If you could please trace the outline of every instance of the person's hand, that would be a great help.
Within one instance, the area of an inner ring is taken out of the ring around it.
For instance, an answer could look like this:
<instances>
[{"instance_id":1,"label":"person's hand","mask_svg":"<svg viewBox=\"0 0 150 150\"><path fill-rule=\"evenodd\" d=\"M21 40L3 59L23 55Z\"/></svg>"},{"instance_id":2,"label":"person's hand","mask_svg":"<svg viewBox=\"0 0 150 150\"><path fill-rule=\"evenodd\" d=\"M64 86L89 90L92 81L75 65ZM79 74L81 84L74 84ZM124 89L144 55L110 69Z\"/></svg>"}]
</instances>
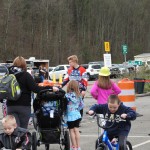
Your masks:
<instances>
[{"instance_id":1,"label":"person's hand","mask_svg":"<svg viewBox=\"0 0 150 150\"><path fill-rule=\"evenodd\" d=\"M84 97L86 92L84 91L81 92L82 97Z\"/></svg>"},{"instance_id":2,"label":"person's hand","mask_svg":"<svg viewBox=\"0 0 150 150\"><path fill-rule=\"evenodd\" d=\"M121 115L121 118L126 119L127 115L127 113L126 115L125 113Z\"/></svg>"},{"instance_id":3,"label":"person's hand","mask_svg":"<svg viewBox=\"0 0 150 150\"><path fill-rule=\"evenodd\" d=\"M62 85L60 83L59 88L62 88Z\"/></svg>"},{"instance_id":4,"label":"person's hand","mask_svg":"<svg viewBox=\"0 0 150 150\"><path fill-rule=\"evenodd\" d=\"M93 110L89 110L88 113L89 115L93 115L94 113L94 111Z\"/></svg>"},{"instance_id":5,"label":"person's hand","mask_svg":"<svg viewBox=\"0 0 150 150\"><path fill-rule=\"evenodd\" d=\"M53 91L55 92L60 90L59 89L58 87L53 87Z\"/></svg>"}]
</instances>

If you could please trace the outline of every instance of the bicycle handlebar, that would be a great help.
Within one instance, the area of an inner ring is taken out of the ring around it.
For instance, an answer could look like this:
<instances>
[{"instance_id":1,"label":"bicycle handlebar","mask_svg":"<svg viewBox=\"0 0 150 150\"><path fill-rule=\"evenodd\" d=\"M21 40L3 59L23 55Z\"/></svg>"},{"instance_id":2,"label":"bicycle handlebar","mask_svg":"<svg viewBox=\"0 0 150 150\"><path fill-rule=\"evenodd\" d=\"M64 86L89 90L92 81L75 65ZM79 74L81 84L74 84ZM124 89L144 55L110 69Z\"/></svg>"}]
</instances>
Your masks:
<instances>
[{"instance_id":1,"label":"bicycle handlebar","mask_svg":"<svg viewBox=\"0 0 150 150\"><path fill-rule=\"evenodd\" d=\"M39 95L42 95L43 93L50 92L58 94L57 93L65 94L65 91L59 88L59 91L53 92L53 89L44 89L39 92Z\"/></svg>"},{"instance_id":2,"label":"bicycle handlebar","mask_svg":"<svg viewBox=\"0 0 150 150\"><path fill-rule=\"evenodd\" d=\"M92 115L94 119L96 115L97 120L97 124L100 128L107 129L111 128L114 124L116 122L126 121L126 119L124 119L119 116L117 116L114 118L110 116L111 117L107 118L100 116L100 114L97 114L95 113L91 115L88 113L90 112L86 112L86 114L90 115L91 117Z\"/></svg>"}]
</instances>

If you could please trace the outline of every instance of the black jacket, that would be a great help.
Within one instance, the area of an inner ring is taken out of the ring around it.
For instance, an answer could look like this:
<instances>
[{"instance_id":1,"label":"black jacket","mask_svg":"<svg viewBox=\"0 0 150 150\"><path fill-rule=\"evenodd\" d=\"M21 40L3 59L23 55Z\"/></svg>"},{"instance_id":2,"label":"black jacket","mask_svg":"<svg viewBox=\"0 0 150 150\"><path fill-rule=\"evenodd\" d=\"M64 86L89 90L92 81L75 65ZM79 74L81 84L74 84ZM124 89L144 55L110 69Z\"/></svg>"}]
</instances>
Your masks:
<instances>
[{"instance_id":1,"label":"black jacket","mask_svg":"<svg viewBox=\"0 0 150 150\"><path fill-rule=\"evenodd\" d=\"M4 147L7 149L17 150L15 149L18 148L25 150L30 150L31 148L31 136L30 131L29 133L27 129L22 129L24 128L17 127L11 135L6 135L8 134L2 133L0 135L0 149Z\"/></svg>"},{"instance_id":2,"label":"black jacket","mask_svg":"<svg viewBox=\"0 0 150 150\"><path fill-rule=\"evenodd\" d=\"M38 86L33 78L28 72L24 71L22 72L21 72L15 75L21 89L22 93L20 98L16 101L9 101L8 99L7 104L7 106L31 106L31 92L37 93L41 91L40 90L49 88L53 88L51 87L40 87Z\"/></svg>"},{"instance_id":3,"label":"black jacket","mask_svg":"<svg viewBox=\"0 0 150 150\"><path fill-rule=\"evenodd\" d=\"M113 116L114 118L119 117L120 119L121 114L126 113L124 114L128 114L127 115L126 121L122 121L118 122L116 121L111 128L107 129L108 135L112 136L123 135L127 136L129 132L131 127L131 123L130 120L135 120L136 118L136 114L134 110L133 110L129 107L127 107L121 103L117 111L113 114L110 112L108 108L108 104L101 104L103 105L96 104L91 107L90 110L92 110L98 114L103 114L105 118L109 118ZM111 123L108 121L106 125L110 126Z\"/></svg>"}]
</instances>

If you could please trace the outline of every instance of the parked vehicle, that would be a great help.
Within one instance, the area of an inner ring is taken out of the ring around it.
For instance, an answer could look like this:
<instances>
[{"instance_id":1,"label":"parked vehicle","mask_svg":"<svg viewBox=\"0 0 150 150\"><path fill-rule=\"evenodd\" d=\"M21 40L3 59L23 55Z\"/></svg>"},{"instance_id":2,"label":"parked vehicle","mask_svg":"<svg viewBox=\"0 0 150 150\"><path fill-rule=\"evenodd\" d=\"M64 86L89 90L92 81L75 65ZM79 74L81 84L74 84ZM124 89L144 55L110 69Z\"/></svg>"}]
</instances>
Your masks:
<instances>
[{"instance_id":1,"label":"parked vehicle","mask_svg":"<svg viewBox=\"0 0 150 150\"><path fill-rule=\"evenodd\" d=\"M50 72L49 71L49 76L52 81L53 79L54 74L57 81L58 80L60 75L62 75L63 79L64 77L67 73L67 71L70 66L67 64L63 64L65 65L59 65L55 67L55 69Z\"/></svg>"},{"instance_id":2,"label":"parked vehicle","mask_svg":"<svg viewBox=\"0 0 150 150\"><path fill-rule=\"evenodd\" d=\"M2 65L0 65L0 79L4 77L4 75L8 72L6 66Z\"/></svg>"},{"instance_id":3,"label":"parked vehicle","mask_svg":"<svg viewBox=\"0 0 150 150\"><path fill-rule=\"evenodd\" d=\"M129 65L125 66L127 67L129 73L131 73L135 71L135 66L127 64Z\"/></svg>"},{"instance_id":4,"label":"parked vehicle","mask_svg":"<svg viewBox=\"0 0 150 150\"><path fill-rule=\"evenodd\" d=\"M90 62L87 64L100 64L102 68L104 65L104 61L93 61L95 62Z\"/></svg>"},{"instance_id":5,"label":"parked vehicle","mask_svg":"<svg viewBox=\"0 0 150 150\"><path fill-rule=\"evenodd\" d=\"M53 71L55 68L56 67L49 67L49 72Z\"/></svg>"},{"instance_id":6,"label":"parked vehicle","mask_svg":"<svg viewBox=\"0 0 150 150\"><path fill-rule=\"evenodd\" d=\"M86 69L87 77L88 80L95 79L99 78L98 77L99 71L102 66L99 64L83 64L80 66L82 66Z\"/></svg>"},{"instance_id":7,"label":"parked vehicle","mask_svg":"<svg viewBox=\"0 0 150 150\"><path fill-rule=\"evenodd\" d=\"M121 74L120 69L119 71L119 67L115 66L109 67L110 69L111 74L110 77L112 77L116 78L120 76Z\"/></svg>"},{"instance_id":8,"label":"parked vehicle","mask_svg":"<svg viewBox=\"0 0 150 150\"><path fill-rule=\"evenodd\" d=\"M122 64L112 64L113 67L119 68L120 72L121 76L122 75L127 72L128 72L128 68L127 70L126 67Z\"/></svg>"}]
</instances>

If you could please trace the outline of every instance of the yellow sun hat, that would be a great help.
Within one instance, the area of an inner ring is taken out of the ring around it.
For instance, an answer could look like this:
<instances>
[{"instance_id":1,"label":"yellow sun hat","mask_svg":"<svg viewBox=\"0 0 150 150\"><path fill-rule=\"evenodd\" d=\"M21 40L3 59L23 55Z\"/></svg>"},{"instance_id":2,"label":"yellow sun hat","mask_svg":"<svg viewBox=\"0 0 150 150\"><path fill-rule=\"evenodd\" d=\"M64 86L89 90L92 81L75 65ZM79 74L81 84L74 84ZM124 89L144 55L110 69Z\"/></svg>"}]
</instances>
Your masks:
<instances>
[{"instance_id":1,"label":"yellow sun hat","mask_svg":"<svg viewBox=\"0 0 150 150\"><path fill-rule=\"evenodd\" d=\"M112 73L110 73L110 69L107 67L102 67L100 70L99 75L102 76L108 76Z\"/></svg>"}]
</instances>

